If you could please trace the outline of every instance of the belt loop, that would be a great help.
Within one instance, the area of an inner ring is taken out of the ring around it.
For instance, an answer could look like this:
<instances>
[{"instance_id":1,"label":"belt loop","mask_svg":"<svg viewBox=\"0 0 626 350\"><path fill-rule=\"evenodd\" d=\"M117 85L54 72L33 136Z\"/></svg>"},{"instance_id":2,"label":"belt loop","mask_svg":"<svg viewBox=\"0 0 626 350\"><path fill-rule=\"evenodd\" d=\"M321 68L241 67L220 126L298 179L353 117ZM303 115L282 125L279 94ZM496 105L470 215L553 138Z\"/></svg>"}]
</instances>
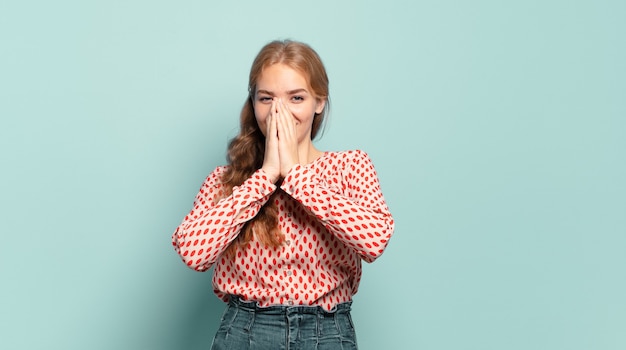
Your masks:
<instances>
[{"instance_id":1,"label":"belt loop","mask_svg":"<svg viewBox=\"0 0 626 350\"><path fill-rule=\"evenodd\" d=\"M247 312L249 320L248 321L247 325L244 327L245 331L249 333L253 325L255 320L255 315L256 313L257 312L248 310Z\"/></svg>"},{"instance_id":2,"label":"belt loop","mask_svg":"<svg viewBox=\"0 0 626 350\"><path fill-rule=\"evenodd\" d=\"M323 312L318 311L317 314L317 333L318 337L322 336L323 332L323 324L324 316Z\"/></svg>"},{"instance_id":3,"label":"belt loop","mask_svg":"<svg viewBox=\"0 0 626 350\"><path fill-rule=\"evenodd\" d=\"M340 334L342 334L342 329L339 323L338 317L337 317L339 313L338 312L334 312L333 314L332 312L332 316L337 332Z\"/></svg>"}]
</instances>

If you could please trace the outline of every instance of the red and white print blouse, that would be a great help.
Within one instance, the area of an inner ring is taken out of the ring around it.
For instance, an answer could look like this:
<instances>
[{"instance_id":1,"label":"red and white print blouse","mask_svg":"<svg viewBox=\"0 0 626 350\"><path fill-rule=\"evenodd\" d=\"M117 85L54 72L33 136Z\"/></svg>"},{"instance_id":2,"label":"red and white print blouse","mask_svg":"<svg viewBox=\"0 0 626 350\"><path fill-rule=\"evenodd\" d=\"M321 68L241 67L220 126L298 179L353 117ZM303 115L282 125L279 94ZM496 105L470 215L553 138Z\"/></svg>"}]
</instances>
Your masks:
<instances>
[{"instance_id":1,"label":"red and white print blouse","mask_svg":"<svg viewBox=\"0 0 626 350\"><path fill-rule=\"evenodd\" d=\"M278 212L279 226L285 236L284 244L278 248L269 248L252 239L245 249L238 249L235 258L221 255L239 233L244 224L254 217L278 187L269 181L263 170L258 170L242 184L233 188L232 193L215 204L213 199L221 194L221 176L227 167L217 167L206 179L195 199L193 208L173 234L172 242L175 249L189 267L199 271L205 271L215 264L213 279L214 293L226 302L229 295L240 295L243 299L257 301L260 306L280 305L318 305L329 311L339 303L349 301L357 291L361 276L361 259L371 263L382 254L394 230L394 222L381 192L376 172L370 159L364 151L327 152L310 164L294 166L287 174L276 197Z\"/></svg>"}]
</instances>

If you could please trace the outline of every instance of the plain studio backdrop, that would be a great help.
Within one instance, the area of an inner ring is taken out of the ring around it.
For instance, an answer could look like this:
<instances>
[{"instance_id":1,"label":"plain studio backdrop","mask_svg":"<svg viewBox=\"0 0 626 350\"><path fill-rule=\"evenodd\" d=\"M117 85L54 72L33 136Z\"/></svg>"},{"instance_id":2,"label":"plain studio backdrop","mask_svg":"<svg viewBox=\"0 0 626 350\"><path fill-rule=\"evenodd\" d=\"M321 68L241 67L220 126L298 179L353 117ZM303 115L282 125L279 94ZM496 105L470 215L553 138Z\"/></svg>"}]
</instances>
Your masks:
<instances>
[{"instance_id":1,"label":"plain studio backdrop","mask_svg":"<svg viewBox=\"0 0 626 350\"><path fill-rule=\"evenodd\" d=\"M3 1L0 7L0 235L0 349L208 349L224 306L211 292L210 273L199 274L185 267L171 247L170 235L186 214L206 174L225 162L226 142L237 133L239 111L246 97L248 69L257 51L270 40L289 38L310 43L324 59L331 81L331 116L318 148L325 150L364 149L374 161L387 202L396 220L396 231L383 257L366 267L353 312L361 349L488 350L625 350L626 344L626 2L594 0L460 1L63 1Z\"/></svg>"}]
</instances>

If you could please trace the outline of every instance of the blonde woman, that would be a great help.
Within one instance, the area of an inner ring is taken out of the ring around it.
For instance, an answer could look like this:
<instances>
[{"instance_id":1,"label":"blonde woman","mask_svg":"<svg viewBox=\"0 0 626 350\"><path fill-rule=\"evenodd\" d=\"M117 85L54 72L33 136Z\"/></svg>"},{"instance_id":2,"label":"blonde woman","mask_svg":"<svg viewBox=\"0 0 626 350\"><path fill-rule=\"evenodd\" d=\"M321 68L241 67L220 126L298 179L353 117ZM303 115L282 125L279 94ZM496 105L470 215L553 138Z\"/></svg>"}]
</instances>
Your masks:
<instances>
[{"instance_id":1,"label":"blonde woman","mask_svg":"<svg viewBox=\"0 0 626 350\"><path fill-rule=\"evenodd\" d=\"M329 102L328 78L320 57L306 44L293 41L274 41L264 46L254 60L249 77L249 95L241 112L239 133L230 143L228 149L228 165L217 167L206 179L196 197L193 208L173 234L174 248L190 268L203 272L214 265L213 284L215 295L228 303L211 349L357 349L357 342L350 313L353 294L357 292L361 276L361 261L372 262L383 253L394 230L394 222L383 197L376 172L368 155L360 150L335 152L318 150L312 141L318 133L326 116Z\"/></svg>"}]
</instances>

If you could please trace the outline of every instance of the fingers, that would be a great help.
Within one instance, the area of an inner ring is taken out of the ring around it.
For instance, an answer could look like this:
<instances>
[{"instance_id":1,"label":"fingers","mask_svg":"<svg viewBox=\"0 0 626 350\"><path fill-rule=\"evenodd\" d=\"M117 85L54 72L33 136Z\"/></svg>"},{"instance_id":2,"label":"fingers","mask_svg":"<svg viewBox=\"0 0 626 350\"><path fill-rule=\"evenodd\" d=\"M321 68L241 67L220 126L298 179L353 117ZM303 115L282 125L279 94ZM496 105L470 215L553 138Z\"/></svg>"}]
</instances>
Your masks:
<instances>
[{"instance_id":1,"label":"fingers","mask_svg":"<svg viewBox=\"0 0 626 350\"><path fill-rule=\"evenodd\" d=\"M267 174L272 182L275 182L278 178L280 174L280 160L278 147L277 124L277 117L275 112L275 104L272 102L272 108L266 119L266 128L265 153L262 168Z\"/></svg>"},{"instance_id":2,"label":"fingers","mask_svg":"<svg viewBox=\"0 0 626 350\"><path fill-rule=\"evenodd\" d=\"M293 166L295 164L299 162L298 149L298 143L296 129L296 122L292 114L287 107L281 100L277 100L275 108L276 112L275 116L278 139L278 149L280 161L280 174L284 177Z\"/></svg>"},{"instance_id":3,"label":"fingers","mask_svg":"<svg viewBox=\"0 0 626 350\"><path fill-rule=\"evenodd\" d=\"M280 136L286 138L290 141L294 140L296 136L296 122L292 114L288 108L280 98L276 103L276 108L278 119L278 123Z\"/></svg>"},{"instance_id":4,"label":"fingers","mask_svg":"<svg viewBox=\"0 0 626 350\"><path fill-rule=\"evenodd\" d=\"M276 100L273 100L271 107L270 112L266 120L266 137L269 139L274 139L277 137L276 120L277 119L276 114Z\"/></svg>"}]
</instances>

